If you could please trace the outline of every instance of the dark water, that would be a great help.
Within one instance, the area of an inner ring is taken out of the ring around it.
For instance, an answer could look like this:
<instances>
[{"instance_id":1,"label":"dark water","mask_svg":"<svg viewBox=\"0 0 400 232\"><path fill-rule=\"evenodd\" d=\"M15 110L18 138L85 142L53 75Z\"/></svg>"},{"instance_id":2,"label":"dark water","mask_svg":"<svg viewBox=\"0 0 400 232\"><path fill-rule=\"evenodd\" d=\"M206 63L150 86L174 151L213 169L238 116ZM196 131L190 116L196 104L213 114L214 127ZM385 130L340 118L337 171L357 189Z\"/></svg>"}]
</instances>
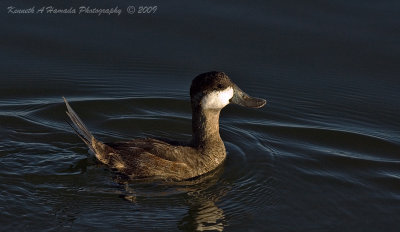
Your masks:
<instances>
[{"instance_id":1,"label":"dark water","mask_svg":"<svg viewBox=\"0 0 400 232\"><path fill-rule=\"evenodd\" d=\"M81 4L74 1L54 1L35 3L24 1L2 1L0 5L0 126L0 231L192 231L196 230L237 231L398 231L400 227L400 68L400 5L398 1L286 1L193 1L189 3L156 1L87 1ZM222 113L221 131L228 153L227 161L220 169L201 178L181 183L162 183L132 182L124 185L116 183L114 174L88 157L86 147L71 131L66 122L65 108L60 97L65 96L97 137L105 142L143 136L161 136L185 140L189 139L191 119L188 91L191 80L197 74L211 70L222 70L251 95L265 98L270 102L259 111L229 105ZM122 15L58 14L9 14L6 7L26 8L48 6L60 8L83 6L102 8L119 7ZM157 6L157 13L128 15L125 9L130 5Z\"/></svg>"}]
</instances>

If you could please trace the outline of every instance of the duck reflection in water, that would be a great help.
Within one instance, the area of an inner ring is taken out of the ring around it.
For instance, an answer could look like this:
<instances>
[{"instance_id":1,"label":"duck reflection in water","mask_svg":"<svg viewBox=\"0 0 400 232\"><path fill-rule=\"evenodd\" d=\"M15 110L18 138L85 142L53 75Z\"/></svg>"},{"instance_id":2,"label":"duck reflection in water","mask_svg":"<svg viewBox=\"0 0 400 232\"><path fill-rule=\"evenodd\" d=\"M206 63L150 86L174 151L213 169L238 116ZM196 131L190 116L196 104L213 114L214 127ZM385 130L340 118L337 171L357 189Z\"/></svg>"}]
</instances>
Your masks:
<instances>
[{"instance_id":1,"label":"duck reflection in water","mask_svg":"<svg viewBox=\"0 0 400 232\"><path fill-rule=\"evenodd\" d=\"M218 201L228 193L231 188L230 184L221 177L223 173L224 167L222 166L206 175L182 182L163 182L159 183L164 187L173 188L173 192L177 192L184 193L182 197L180 195L178 201L183 201L183 204L188 205L188 211L178 222L177 227L183 231L223 231L226 225L224 210L217 206ZM135 204L139 203L143 204L140 191L135 189L135 184L140 184L140 182L131 182L131 180L127 180L125 184L125 194L121 196L123 198ZM144 194L147 197L163 197L172 193L160 192L156 191L150 196L147 187ZM175 204L171 207L177 206Z\"/></svg>"},{"instance_id":2,"label":"duck reflection in water","mask_svg":"<svg viewBox=\"0 0 400 232\"><path fill-rule=\"evenodd\" d=\"M226 224L225 215L223 209L217 206L217 202L224 196L226 195L231 188L229 184L221 177L224 169L222 165L214 171L203 177L195 181L192 181L192 187L187 187L187 202L189 209L186 215L181 220L178 225L178 228L184 231L223 231Z\"/></svg>"}]
</instances>

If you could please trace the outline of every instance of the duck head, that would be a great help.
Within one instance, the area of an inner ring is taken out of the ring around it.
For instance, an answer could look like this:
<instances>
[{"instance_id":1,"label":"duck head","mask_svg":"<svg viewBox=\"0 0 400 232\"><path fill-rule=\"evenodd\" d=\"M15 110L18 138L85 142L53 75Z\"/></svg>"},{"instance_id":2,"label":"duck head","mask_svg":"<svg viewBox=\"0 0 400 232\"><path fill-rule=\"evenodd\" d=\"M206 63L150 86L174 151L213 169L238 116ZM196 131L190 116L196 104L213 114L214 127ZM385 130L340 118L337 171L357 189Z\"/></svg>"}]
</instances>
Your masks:
<instances>
[{"instance_id":1,"label":"duck head","mask_svg":"<svg viewBox=\"0 0 400 232\"><path fill-rule=\"evenodd\" d=\"M199 107L203 110L220 110L230 103L232 103L251 108L260 108L266 104L266 100L259 98L252 97L247 94L243 91L235 84L231 81L229 77L223 72L212 71L198 75L195 79L193 79L190 91L192 106L193 109L198 109Z\"/></svg>"}]
</instances>

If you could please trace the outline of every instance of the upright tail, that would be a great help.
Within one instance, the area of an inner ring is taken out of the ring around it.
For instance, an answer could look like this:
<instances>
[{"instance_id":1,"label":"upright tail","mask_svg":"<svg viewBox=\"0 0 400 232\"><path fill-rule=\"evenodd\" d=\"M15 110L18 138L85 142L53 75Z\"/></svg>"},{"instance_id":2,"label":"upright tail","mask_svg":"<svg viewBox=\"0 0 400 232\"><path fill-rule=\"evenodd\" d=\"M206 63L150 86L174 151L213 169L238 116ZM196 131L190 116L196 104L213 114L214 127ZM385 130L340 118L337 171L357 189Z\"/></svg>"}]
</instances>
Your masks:
<instances>
[{"instance_id":1,"label":"upright tail","mask_svg":"<svg viewBox=\"0 0 400 232\"><path fill-rule=\"evenodd\" d=\"M87 128L79 117L74 111L69 104L65 98L63 96L63 99L66 105L67 109L66 113L69 117L73 123L73 125L69 123L68 123L75 132L87 145L94 153L96 153L93 142L94 142L94 137Z\"/></svg>"}]
</instances>

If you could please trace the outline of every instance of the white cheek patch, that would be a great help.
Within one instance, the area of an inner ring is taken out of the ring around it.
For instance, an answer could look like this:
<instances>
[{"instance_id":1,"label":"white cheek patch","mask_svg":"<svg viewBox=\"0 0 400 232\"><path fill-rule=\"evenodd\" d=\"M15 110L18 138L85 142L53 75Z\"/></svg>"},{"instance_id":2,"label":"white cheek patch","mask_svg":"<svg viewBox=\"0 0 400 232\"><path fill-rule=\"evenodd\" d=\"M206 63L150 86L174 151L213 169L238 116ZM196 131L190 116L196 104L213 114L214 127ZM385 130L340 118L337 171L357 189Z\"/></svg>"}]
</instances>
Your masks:
<instances>
[{"instance_id":1,"label":"white cheek patch","mask_svg":"<svg viewBox=\"0 0 400 232\"><path fill-rule=\"evenodd\" d=\"M233 97L233 87L229 87L224 90L220 91L215 91L211 92L202 98L201 102L202 108L205 109L221 109L227 105L229 104L229 100Z\"/></svg>"}]
</instances>

